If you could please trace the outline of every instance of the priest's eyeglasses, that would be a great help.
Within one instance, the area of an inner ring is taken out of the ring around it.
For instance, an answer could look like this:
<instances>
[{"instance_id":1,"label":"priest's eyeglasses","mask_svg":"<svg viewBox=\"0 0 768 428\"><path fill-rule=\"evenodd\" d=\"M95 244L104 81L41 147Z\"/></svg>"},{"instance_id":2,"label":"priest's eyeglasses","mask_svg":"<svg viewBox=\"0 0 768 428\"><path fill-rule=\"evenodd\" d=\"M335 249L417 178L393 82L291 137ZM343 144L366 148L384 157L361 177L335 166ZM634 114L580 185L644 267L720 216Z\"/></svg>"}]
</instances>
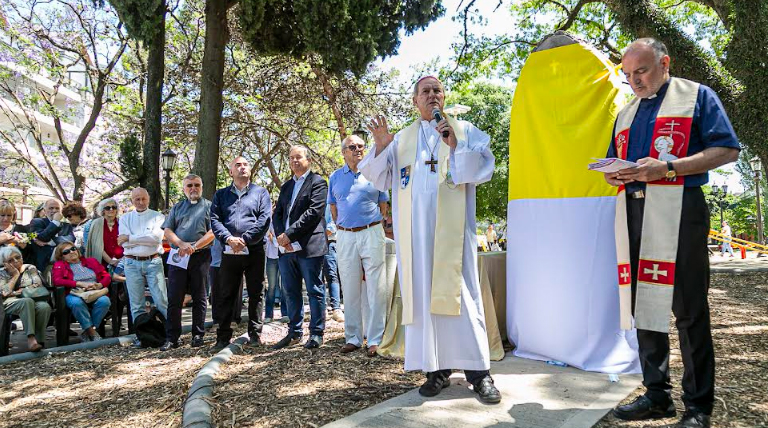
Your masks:
<instances>
[{"instance_id":1,"label":"priest's eyeglasses","mask_svg":"<svg viewBox=\"0 0 768 428\"><path fill-rule=\"evenodd\" d=\"M364 150L365 146L364 144L350 144L346 146L346 150L347 149L351 151L360 151Z\"/></svg>"}]
</instances>

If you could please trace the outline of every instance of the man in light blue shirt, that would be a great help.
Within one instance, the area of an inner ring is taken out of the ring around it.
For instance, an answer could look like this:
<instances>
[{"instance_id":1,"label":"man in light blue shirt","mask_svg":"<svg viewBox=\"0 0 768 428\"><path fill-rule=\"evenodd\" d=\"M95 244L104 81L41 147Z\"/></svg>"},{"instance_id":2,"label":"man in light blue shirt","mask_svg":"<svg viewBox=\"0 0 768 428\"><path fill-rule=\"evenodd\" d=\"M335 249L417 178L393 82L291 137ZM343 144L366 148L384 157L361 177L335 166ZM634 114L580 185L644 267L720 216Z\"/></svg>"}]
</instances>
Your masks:
<instances>
[{"instance_id":1,"label":"man in light blue shirt","mask_svg":"<svg viewBox=\"0 0 768 428\"><path fill-rule=\"evenodd\" d=\"M350 353L363 346L363 336L368 338L368 357L375 356L385 328L387 308L391 291L387 287L385 275L385 237L382 223L386 210L388 198L387 193L378 191L358 170L357 166L363 157L365 144L358 136L349 136L342 141L342 152L346 164L330 176L328 198L332 216L337 228L337 259L339 275L341 279L345 305L345 344L341 349L341 353ZM365 287L363 283L363 273L365 273ZM367 318L363 324L363 313Z\"/></svg>"}]
</instances>

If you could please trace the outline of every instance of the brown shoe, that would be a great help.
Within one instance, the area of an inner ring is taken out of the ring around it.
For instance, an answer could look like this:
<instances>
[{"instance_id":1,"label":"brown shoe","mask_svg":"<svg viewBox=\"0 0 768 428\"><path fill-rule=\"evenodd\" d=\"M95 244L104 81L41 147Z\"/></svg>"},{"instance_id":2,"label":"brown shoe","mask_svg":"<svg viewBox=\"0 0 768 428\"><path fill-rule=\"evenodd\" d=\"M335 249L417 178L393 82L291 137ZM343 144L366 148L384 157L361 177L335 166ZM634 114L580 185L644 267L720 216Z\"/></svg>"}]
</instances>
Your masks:
<instances>
[{"instance_id":1,"label":"brown shoe","mask_svg":"<svg viewBox=\"0 0 768 428\"><path fill-rule=\"evenodd\" d=\"M344 354L353 352L358 349L360 348L360 347L350 343L346 343L340 348L340 352Z\"/></svg>"},{"instance_id":2,"label":"brown shoe","mask_svg":"<svg viewBox=\"0 0 768 428\"><path fill-rule=\"evenodd\" d=\"M367 348L367 355L368 357L372 357L376 356L378 348L378 345L372 345Z\"/></svg>"}]
</instances>

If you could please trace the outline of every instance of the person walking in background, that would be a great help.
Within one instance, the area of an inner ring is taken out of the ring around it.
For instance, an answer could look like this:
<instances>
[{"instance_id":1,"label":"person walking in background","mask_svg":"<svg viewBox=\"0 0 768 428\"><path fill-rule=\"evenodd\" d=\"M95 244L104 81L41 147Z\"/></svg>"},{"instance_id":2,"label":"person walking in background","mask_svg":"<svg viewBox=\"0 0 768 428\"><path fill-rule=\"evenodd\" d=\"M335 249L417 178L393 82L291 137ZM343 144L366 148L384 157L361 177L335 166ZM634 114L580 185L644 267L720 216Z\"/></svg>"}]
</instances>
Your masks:
<instances>
[{"instance_id":1,"label":"person walking in background","mask_svg":"<svg viewBox=\"0 0 768 428\"><path fill-rule=\"evenodd\" d=\"M721 247L721 257L725 256L725 252L729 252L731 259L735 256L731 245L732 239L732 231L727 221L723 221L722 224L721 234L724 235L724 240Z\"/></svg>"},{"instance_id":2,"label":"person walking in background","mask_svg":"<svg viewBox=\"0 0 768 428\"><path fill-rule=\"evenodd\" d=\"M329 247L328 254L324 255L323 271L323 275L329 295L329 299L331 315L333 320L341 323L345 321L344 313L341 307L341 293L338 267L337 248L337 227L332 217L330 205L327 205L325 214L326 226L326 235Z\"/></svg>"}]
</instances>

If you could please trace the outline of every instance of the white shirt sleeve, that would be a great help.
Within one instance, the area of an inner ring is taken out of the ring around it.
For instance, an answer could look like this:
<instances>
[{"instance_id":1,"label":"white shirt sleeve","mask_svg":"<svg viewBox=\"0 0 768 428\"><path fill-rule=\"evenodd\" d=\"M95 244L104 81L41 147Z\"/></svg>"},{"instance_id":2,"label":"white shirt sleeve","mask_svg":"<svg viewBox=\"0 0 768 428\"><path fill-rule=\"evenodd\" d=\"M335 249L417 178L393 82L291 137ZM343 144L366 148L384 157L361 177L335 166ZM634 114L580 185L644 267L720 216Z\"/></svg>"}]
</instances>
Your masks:
<instances>
[{"instance_id":1,"label":"white shirt sleeve","mask_svg":"<svg viewBox=\"0 0 768 428\"><path fill-rule=\"evenodd\" d=\"M400 133L395 135L393 140L377 157L375 143L369 148L368 153L360 163L358 167L364 177L373 184L376 189L380 191L385 192L391 188L392 182L392 166L394 162L395 147L398 142Z\"/></svg>"},{"instance_id":2,"label":"white shirt sleeve","mask_svg":"<svg viewBox=\"0 0 768 428\"><path fill-rule=\"evenodd\" d=\"M490 149L490 136L467 122L462 122L466 127L466 140L458 140L456 149L451 150L450 159L450 171L452 179L455 184L467 184L469 183L478 184L486 182L490 180L493 174L495 162L495 158Z\"/></svg>"}]
</instances>

